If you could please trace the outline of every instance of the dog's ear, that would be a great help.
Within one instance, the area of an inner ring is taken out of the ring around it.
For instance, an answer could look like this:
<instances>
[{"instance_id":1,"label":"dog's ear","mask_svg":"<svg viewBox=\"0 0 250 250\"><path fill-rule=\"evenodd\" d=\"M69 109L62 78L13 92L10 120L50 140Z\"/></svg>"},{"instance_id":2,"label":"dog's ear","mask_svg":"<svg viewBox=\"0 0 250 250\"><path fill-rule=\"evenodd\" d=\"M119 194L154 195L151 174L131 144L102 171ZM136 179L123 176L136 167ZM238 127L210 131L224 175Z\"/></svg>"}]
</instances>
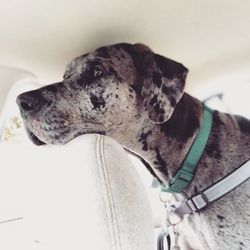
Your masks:
<instances>
[{"instance_id":1,"label":"dog's ear","mask_svg":"<svg viewBox=\"0 0 250 250\"><path fill-rule=\"evenodd\" d=\"M140 56L141 60L143 64L143 69L145 72L145 76L142 80L140 84L140 95L143 100L144 107L149 116L151 120L158 124L163 123L168 120L171 116L175 106L181 98L184 92L185 82L188 71L183 65L179 63L167 58L157 54L154 54L151 49L144 45L140 44L136 44L134 45Z\"/></svg>"},{"instance_id":2,"label":"dog's ear","mask_svg":"<svg viewBox=\"0 0 250 250\"><path fill-rule=\"evenodd\" d=\"M147 46L141 43L138 43L134 44L134 45L138 51L138 52L145 53L143 52L148 52L153 53L153 51Z\"/></svg>"}]
</instances>

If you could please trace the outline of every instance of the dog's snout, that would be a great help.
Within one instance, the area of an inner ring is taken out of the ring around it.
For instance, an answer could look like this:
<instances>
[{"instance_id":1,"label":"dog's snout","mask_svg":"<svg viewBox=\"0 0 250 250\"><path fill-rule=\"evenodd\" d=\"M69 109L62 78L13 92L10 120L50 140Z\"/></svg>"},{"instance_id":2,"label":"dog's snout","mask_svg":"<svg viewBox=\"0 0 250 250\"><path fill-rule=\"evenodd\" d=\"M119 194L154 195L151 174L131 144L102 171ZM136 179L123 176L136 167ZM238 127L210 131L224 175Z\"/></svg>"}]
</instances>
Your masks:
<instances>
[{"instance_id":1,"label":"dog's snout","mask_svg":"<svg viewBox=\"0 0 250 250\"><path fill-rule=\"evenodd\" d=\"M44 99L37 93L32 91L30 92L24 93L18 96L16 101L20 109L24 112L26 112L26 113L31 111L38 110L43 102L44 102Z\"/></svg>"},{"instance_id":2,"label":"dog's snout","mask_svg":"<svg viewBox=\"0 0 250 250\"><path fill-rule=\"evenodd\" d=\"M31 91L20 94L17 98L16 101L22 113L27 113L33 111L39 111L44 104L46 107L50 106L53 102L54 97L53 97L56 93L58 89L58 83L55 84L52 84L41 88L36 90Z\"/></svg>"}]
</instances>

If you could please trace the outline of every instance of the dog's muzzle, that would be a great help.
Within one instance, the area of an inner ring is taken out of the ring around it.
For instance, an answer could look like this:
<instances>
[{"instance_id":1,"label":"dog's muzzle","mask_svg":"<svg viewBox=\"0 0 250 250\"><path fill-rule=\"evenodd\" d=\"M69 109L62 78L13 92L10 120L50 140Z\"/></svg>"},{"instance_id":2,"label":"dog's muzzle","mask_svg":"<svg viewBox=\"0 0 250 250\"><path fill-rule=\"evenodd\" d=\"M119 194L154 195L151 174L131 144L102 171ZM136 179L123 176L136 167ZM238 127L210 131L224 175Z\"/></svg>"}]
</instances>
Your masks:
<instances>
[{"instance_id":1,"label":"dog's muzzle","mask_svg":"<svg viewBox=\"0 0 250 250\"><path fill-rule=\"evenodd\" d=\"M39 111L43 105L49 106L53 103L44 99L38 91L29 91L18 96L16 100L17 103L20 109L22 115L26 116L25 117L30 113Z\"/></svg>"},{"instance_id":2,"label":"dog's muzzle","mask_svg":"<svg viewBox=\"0 0 250 250\"><path fill-rule=\"evenodd\" d=\"M34 114L38 113L42 108L44 106L49 106L53 103L43 98L43 97L40 92L40 91L35 90L33 91L26 92L22 94L21 94L17 97L16 101L20 109L20 111L21 115L24 120L24 121L30 118ZM33 143L37 145L41 145L46 144L40 140L28 127L25 123L25 128L29 137Z\"/></svg>"}]
</instances>

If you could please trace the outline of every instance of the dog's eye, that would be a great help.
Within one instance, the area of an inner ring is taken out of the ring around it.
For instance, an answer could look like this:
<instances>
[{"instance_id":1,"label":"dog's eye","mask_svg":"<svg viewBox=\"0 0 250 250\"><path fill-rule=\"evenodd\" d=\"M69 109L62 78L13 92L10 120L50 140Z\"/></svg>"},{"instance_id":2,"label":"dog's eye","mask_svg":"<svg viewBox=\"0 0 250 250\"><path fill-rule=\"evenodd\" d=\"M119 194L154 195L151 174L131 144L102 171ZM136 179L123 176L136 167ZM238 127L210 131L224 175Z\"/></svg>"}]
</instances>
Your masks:
<instances>
[{"instance_id":1,"label":"dog's eye","mask_svg":"<svg viewBox=\"0 0 250 250\"><path fill-rule=\"evenodd\" d=\"M96 77L94 78L99 77L103 75L103 70L97 67L96 66L93 70L93 77Z\"/></svg>"}]
</instances>

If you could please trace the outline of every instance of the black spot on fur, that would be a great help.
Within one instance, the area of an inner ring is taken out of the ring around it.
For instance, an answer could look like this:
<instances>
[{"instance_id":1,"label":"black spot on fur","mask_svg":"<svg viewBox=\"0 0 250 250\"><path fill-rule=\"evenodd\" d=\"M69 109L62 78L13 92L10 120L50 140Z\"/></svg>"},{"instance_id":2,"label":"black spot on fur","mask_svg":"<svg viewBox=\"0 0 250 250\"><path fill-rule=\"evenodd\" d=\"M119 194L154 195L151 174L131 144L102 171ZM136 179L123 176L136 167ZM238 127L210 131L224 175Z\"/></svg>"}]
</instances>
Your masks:
<instances>
[{"instance_id":1,"label":"black spot on fur","mask_svg":"<svg viewBox=\"0 0 250 250\"><path fill-rule=\"evenodd\" d=\"M154 109L158 116L158 114L164 114L165 112L163 108L161 107L160 103L156 103L154 106Z\"/></svg>"},{"instance_id":2,"label":"black spot on fur","mask_svg":"<svg viewBox=\"0 0 250 250\"><path fill-rule=\"evenodd\" d=\"M90 98L91 102L93 105L93 109L100 109L101 107L105 107L106 103L104 99L102 97L98 97L92 94L91 94Z\"/></svg>"},{"instance_id":3,"label":"black spot on fur","mask_svg":"<svg viewBox=\"0 0 250 250\"><path fill-rule=\"evenodd\" d=\"M157 72L154 72L152 77L153 81L157 86L159 89L161 85L162 83L161 76L162 75Z\"/></svg>"},{"instance_id":4,"label":"black spot on fur","mask_svg":"<svg viewBox=\"0 0 250 250\"><path fill-rule=\"evenodd\" d=\"M198 193L198 189L196 185L194 188L194 193L197 194Z\"/></svg>"},{"instance_id":5,"label":"black spot on fur","mask_svg":"<svg viewBox=\"0 0 250 250\"><path fill-rule=\"evenodd\" d=\"M143 76L146 76L147 74L146 70L144 68L144 64L142 59L139 53L135 47L134 46L130 44L123 43L118 45L119 47L128 53L132 60L136 68L138 73Z\"/></svg>"},{"instance_id":6,"label":"black spot on fur","mask_svg":"<svg viewBox=\"0 0 250 250\"><path fill-rule=\"evenodd\" d=\"M199 127L199 121L198 117L194 108L193 100L188 94L184 94L180 101L177 104L172 115L168 121L160 125L161 127L161 131L168 137L177 138L183 142L185 143L190 137L192 137L195 132Z\"/></svg>"},{"instance_id":7,"label":"black spot on fur","mask_svg":"<svg viewBox=\"0 0 250 250\"><path fill-rule=\"evenodd\" d=\"M158 122L160 122L160 123L164 121L164 115L160 115L158 118Z\"/></svg>"},{"instance_id":8,"label":"black spot on fur","mask_svg":"<svg viewBox=\"0 0 250 250\"><path fill-rule=\"evenodd\" d=\"M247 119L243 117L237 116L237 120L240 130L244 133L250 134L250 121Z\"/></svg>"},{"instance_id":9,"label":"black spot on fur","mask_svg":"<svg viewBox=\"0 0 250 250\"><path fill-rule=\"evenodd\" d=\"M89 85L93 82L93 76L92 76L87 72L83 72L80 77L81 78L77 79L77 85L81 86L81 87Z\"/></svg>"},{"instance_id":10,"label":"black spot on fur","mask_svg":"<svg viewBox=\"0 0 250 250\"><path fill-rule=\"evenodd\" d=\"M157 95L156 94L150 99L149 104L150 105L155 105L153 104L157 103L158 99L157 101Z\"/></svg>"},{"instance_id":11,"label":"black spot on fur","mask_svg":"<svg viewBox=\"0 0 250 250\"><path fill-rule=\"evenodd\" d=\"M220 132L224 125L225 125L219 116L219 112L218 111L214 111L213 114L213 123L210 137L206 146L205 151L207 154L209 156L216 159L220 159L221 157L220 140Z\"/></svg>"},{"instance_id":12,"label":"black spot on fur","mask_svg":"<svg viewBox=\"0 0 250 250\"><path fill-rule=\"evenodd\" d=\"M164 84L162 87L162 92L166 95L170 94L169 93L169 88Z\"/></svg>"},{"instance_id":13,"label":"black spot on fur","mask_svg":"<svg viewBox=\"0 0 250 250\"><path fill-rule=\"evenodd\" d=\"M159 148L157 148L155 149L156 155L156 161L154 161L154 164L157 165L157 169L161 170L159 171L164 171L164 174L168 175L166 167L167 167L167 165L165 161L163 159L160 153Z\"/></svg>"},{"instance_id":14,"label":"black spot on fur","mask_svg":"<svg viewBox=\"0 0 250 250\"><path fill-rule=\"evenodd\" d=\"M149 135L151 135L152 131L148 131L147 133L142 133L140 137L140 140L138 141L146 140Z\"/></svg>"},{"instance_id":15,"label":"black spot on fur","mask_svg":"<svg viewBox=\"0 0 250 250\"><path fill-rule=\"evenodd\" d=\"M176 89L172 86L166 86L165 83L162 87L162 92L167 95L176 95Z\"/></svg>"},{"instance_id":16,"label":"black spot on fur","mask_svg":"<svg viewBox=\"0 0 250 250\"><path fill-rule=\"evenodd\" d=\"M102 47L98 49L97 48L98 55L101 57L106 58L110 58L110 57L107 47Z\"/></svg>"},{"instance_id":17,"label":"black spot on fur","mask_svg":"<svg viewBox=\"0 0 250 250\"><path fill-rule=\"evenodd\" d=\"M57 86L56 88L55 84L50 84L52 85L49 85L43 88L46 90L50 92L54 92L53 93L57 92Z\"/></svg>"},{"instance_id":18,"label":"black spot on fur","mask_svg":"<svg viewBox=\"0 0 250 250\"><path fill-rule=\"evenodd\" d=\"M177 102L176 97L176 90L173 86L169 86L163 85L162 88L162 92L166 95L167 95L168 98L170 102L170 104L173 108L175 106Z\"/></svg>"},{"instance_id":19,"label":"black spot on fur","mask_svg":"<svg viewBox=\"0 0 250 250\"><path fill-rule=\"evenodd\" d=\"M152 131L148 131L147 133L143 133L140 135L139 142L141 142L143 145L142 149L145 151L149 150L148 149L147 139L150 134L151 136Z\"/></svg>"},{"instance_id":20,"label":"black spot on fur","mask_svg":"<svg viewBox=\"0 0 250 250\"><path fill-rule=\"evenodd\" d=\"M221 215L217 215L217 218L221 221L222 221L226 218L225 217Z\"/></svg>"},{"instance_id":21,"label":"black spot on fur","mask_svg":"<svg viewBox=\"0 0 250 250\"><path fill-rule=\"evenodd\" d=\"M223 229L225 227L222 225L217 226L221 229Z\"/></svg>"},{"instance_id":22,"label":"black spot on fur","mask_svg":"<svg viewBox=\"0 0 250 250\"><path fill-rule=\"evenodd\" d=\"M168 97L170 102L171 107L175 107L175 106L177 102L175 97L171 96Z\"/></svg>"},{"instance_id":23,"label":"black spot on fur","mask_svg":"<svg viewBox=\"0 0 250 250\"><path fill-rule=\"evenodd\" d=\"M172 60L157 54L154 55L155 61L156 63L159 68L164 76L169 79L172 79L176 77L178 78L182 78L183 77L185 72L187 72L187 70L183 65Z\"/></svg>"},{"instance_id":24,"label":"black spot on fur","mask_svg":"<svg viewBox=\"0 0 250 250\"><path fill-rule=\"evenodd\" d=\"M119 74L111 67L109 70L109 73L114 75L118 81L122 82L123 80Z\"/></svg>"},{"instance_id":25,"label":"black spot on fur","mask_svg":"<svg viewBox=\"0 0 250 250\"><path fill-rule=\"evenodd\" d=\"M103 135L106 135L106 132L104 131L97 131L96 133Z\"/></svg>"},{"instance_id":26,"label":"black spot on fur","mask_svg":"<svg viewBox=\"0 0 250 250\"><path fill-rule=\"evenodd\" d=\"M138 96L141 96L141 93L143 85L141 81L136 81L135 83L131 85L131 88L136 92Z\"/></svg>"}]
</instances>

